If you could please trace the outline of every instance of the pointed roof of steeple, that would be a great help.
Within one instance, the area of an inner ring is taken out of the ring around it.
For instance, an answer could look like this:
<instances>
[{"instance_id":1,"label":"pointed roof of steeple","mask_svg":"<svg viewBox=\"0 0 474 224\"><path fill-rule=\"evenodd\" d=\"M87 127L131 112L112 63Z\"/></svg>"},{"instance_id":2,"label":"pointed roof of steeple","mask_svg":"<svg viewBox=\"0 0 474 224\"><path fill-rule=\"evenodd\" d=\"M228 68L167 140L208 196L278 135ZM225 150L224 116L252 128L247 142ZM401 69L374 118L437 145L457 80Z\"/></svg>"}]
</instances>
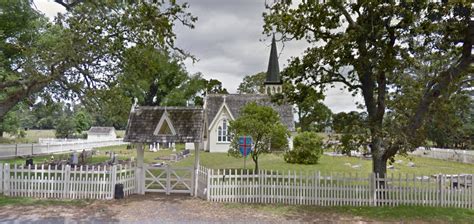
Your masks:
<instances>
[{"instance_id":1,"label":"pointed roof of steeple","mask_svg":"<svg viewBox=\"0 0 474 224\"><path fill-rule=\"evenodd\" d=\"M279 67L277 50L275 38L275 35L273 34L271 49L268 67L266 79L265 84L281 84L282 82L280 76L280 72Z\"/></svg>"}]
</instances>

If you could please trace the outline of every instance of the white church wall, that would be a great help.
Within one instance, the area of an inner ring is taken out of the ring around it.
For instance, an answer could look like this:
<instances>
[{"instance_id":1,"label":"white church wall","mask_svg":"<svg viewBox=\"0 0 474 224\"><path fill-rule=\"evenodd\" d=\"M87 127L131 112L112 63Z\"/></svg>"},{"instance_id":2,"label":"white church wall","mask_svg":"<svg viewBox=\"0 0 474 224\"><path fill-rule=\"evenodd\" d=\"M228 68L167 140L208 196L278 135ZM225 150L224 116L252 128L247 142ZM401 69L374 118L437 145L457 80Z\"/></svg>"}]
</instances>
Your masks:
<instances>
[{"instance_id":1,"label":"white church wall","mask_svg":"<svg viewBox=\"0 0 474 224\"><path fill-rule=\"evenodd\" d=\"M229 125L229 121L231 120L231 117L228 111L224 108L221 112L220 114L216 115L217 116L217 120L212 125L209 134L208 138L209 146L209 152L228 152L230 144L230 142L218 142L218 129L219 125L222 125L223 120L226 119L228 123L226 124Z\"/></svg>"}]
</instances>

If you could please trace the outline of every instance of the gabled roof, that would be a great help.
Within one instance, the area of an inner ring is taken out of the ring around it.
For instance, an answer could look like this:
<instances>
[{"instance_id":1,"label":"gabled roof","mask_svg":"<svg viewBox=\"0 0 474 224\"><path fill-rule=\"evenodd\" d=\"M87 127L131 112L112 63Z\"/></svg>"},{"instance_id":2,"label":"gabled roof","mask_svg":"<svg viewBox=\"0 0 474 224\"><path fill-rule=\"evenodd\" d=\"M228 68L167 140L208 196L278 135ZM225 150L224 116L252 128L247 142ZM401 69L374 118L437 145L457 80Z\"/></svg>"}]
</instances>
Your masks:
<instances>
[{"instance_id":1,"label":"gabled roof","mask_svg":"<svg viewBox=\"0 0 474 224\"><path fill-rule=\"evenodd\" d=\"M267 71L265 84L282 84L281 77L280 79L280 74L278 58L275 36L273 35L269 60L268 69Z\"/></svg>"},{"instance_id":2,"label":"gabled roof","mask_svg":"<svg viewBox=\"0 0 474 224\"><path fill-rule=\"evenodd\" d=\"M115 131L115 128L113 127L102 127L95 126L91 127L88 131L88 134L100 134L98 135L102 134L103 135L108 134Z\"/></svg>"},{"instance_id":3,"label":"gabled roof","mask_svg":"<svg viewBox=\"0 0 474 224\"><path fill-rule=\"evenodd\" d=\"M191 142L201 142L203 118L203 110L200 108L172 107L157 107L141 106L133 109L130 113L124 140L126 142L144 143L163 142L174 142L178 143ZM171 132L176 134L154 134L161 120L162 124L166 122L173 129ZM163 116L165 112L167 114Z\"/></svg>"},{"instance_id":4,"label":"gabled roof","mask_svg":"<svg viewBox=\"0 0 474 224\"><path fill-rule=\"evenodd\" d=\"M216 115L221 114L224 109L230 114L230 117L233 121L235 118L234 119L233 115L226 103L225 100L224 101L221 106L217 113L216 114ZM209 129L213 126L216 121L217 123L218 116L214 116L214 117L211 122L210 122L208 126L209 128Z\"/></svg>"},{"instance_id":5,"label":"gabled roof","mask_svg":"<svg viewBox=\"0 0 474 224\"><path fill-rule=\"evenodd\" d=\"M279 105L272 103L270 97L266 95L256 94L210 94L206 96L206 107L204 110L207 120L210 125L217 115L222 106L224 102L224 95L226 105L234 119L237 119L240 115L240 111L242 107L251 102L255 102L259 105L268 106L272 107L279 114L282 124L287 126L288 130L295 131L295 127L293 115L293 110L292 106L287 104ZM209 128L211 127L209 124Z\"/></svg>"}]
</instances>

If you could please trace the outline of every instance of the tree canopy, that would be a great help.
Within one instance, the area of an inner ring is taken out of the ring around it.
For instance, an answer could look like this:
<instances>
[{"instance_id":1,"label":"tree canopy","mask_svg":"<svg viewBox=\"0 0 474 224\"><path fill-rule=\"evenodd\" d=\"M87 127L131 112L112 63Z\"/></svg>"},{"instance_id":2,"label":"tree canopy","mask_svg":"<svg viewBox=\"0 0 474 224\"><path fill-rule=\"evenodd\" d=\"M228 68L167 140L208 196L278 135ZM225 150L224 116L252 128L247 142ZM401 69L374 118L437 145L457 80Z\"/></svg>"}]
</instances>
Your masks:
<instances>
[{"instance_id":1,"label":"tree canopy","mask_svg":"<svg viewBox=\"0 0 474 224\"><path fill-rule=\"evenodd\" d=\"M253 75L249 75L245 76L243 80L239 85L237 90L239 94L251 94L264 93L264 83L266 79L266 73L264 72L260 72Z\"/></svg>"},{"instance_id":2,"label":"tree canopy","mask_svg":"<svg viewBox=\"0 0 474 224\"><path fill-rule=\"evenodd\" d=\"M386 170L386 161L400 151L412 150L423 143L424 139L419 132L423 125L433 104L442 96L450 94L452 89L458 89L461 83L468 75L473 59L471 55L472 41L470 19L472 10L470 1L450 1L446 2L422 1L327 1L323 2L308 0L294 5L291 1L281 1L269 6L270 12L264 14L266 32L280 32L283 41L296 40L305 40L309 46L301 57L294 57L283 73L297 82L323 89L340 82L353 94L361 94L364 100L363 105L367 113L367 128L369 132L370 144L373 160L373 171L384 177ZM432 69L426 77L414 71L421 67L432 68L434 55L442 60L436 60L444 65L438 70ZM391 104L399 95L411 98L401 103ZM409 83L418 84L420 88L405 88Z\"/></svg>"},{"instance_id":3,"label":"tree canopy","mask_svg":"<svg viewBox=\"0 0 474 224\"><path fill-rule=\"evenodd\" d=\"M176 37L173 30L176 25L180 24L187 27L193 28L196 18L186 11L188 7L187 3L180 4L175 1L156 1L152 2L144 1L124 3L120 1L80 1L66 13L57 16L54 23L50 22L31 7L31 2L26 0L20 1L1 0L2 12L0 18L2 31L0 47L2 52L0 59L2 66L0 73L0 89L2 93L0 97L0 119L20 102L25 100L44 90L56 98L76 98L85 94L88 90L105 88L112 82L116 81L119 74L125 70L124 65L131 48L142 49L149 47L183 58L190 55L186 52L175 47L174 42Z\"/></svg>"},{"instance_id":4,"label":"tree canopy","mask_svg":"<svg viewBox=\"0 0 474 224\"><path fill-rule=\"evenodd\" d=\"M258 159L261 154L269 153L273 150L285 151L288 147L288 141L289 133L286 126L281 123L278 113L270 107L266 106L260 106L253 102L246 105L241 109L240 116L235 120L230 122L229 133L233 138L229 150L229 154L235 156L239 156L238 138L241 136L252 136L254 147L250 155L255 164L255 170L258 170Z\"/></svg>"}]
</instances>

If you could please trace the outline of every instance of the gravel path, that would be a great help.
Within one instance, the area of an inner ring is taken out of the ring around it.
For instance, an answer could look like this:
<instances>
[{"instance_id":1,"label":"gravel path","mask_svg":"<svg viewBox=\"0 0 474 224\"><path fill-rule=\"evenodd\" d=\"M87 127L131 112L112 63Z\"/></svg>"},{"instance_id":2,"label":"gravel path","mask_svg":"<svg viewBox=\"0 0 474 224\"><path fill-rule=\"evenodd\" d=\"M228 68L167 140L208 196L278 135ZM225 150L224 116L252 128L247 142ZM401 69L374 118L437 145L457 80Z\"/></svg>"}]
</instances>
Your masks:
<instances>
[{"instance_id":1,"label":"gravel path","mask_svg":"<svg viewBox=\"0 0 474 224\"><path fill-rule=\"evenodd\" d=\"M343 216L339 214L325 213L308 213L303 211L292 213L279 214L273 211L269 211L262 209L255 210L252 206L232 206L225 206L224 204L208 202L183 195L177 196L176 195L168 196L161 194L149 194L142 196L135 196L122 200L96 201L89 203L82 207L69 205L27 206L6 206L0 207L0 222L5 223L109 223L227 223L336 223L375 223L359 217Z\"/></svg>"}]
</instances>

